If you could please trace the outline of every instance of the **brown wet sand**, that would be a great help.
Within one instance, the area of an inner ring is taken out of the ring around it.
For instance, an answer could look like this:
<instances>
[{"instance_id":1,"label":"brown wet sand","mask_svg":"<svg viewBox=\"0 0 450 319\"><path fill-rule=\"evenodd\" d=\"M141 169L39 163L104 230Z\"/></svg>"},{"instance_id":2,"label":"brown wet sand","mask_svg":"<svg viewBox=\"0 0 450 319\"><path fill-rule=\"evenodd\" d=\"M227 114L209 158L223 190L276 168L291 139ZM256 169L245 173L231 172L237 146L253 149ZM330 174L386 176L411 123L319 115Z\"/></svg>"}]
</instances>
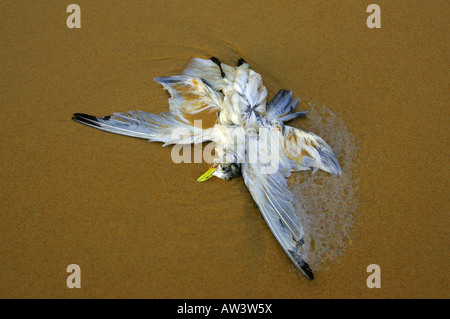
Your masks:
<instances>
[{"instance_id":1,"label":"brown wet sand","mask_svg":"<svg viewBox=\"0 0 450 319\"><path fill-rule=\"evenodd\" d=\"M448 105L448 1L426 1L375 1L381 6L382 28L374 31L366 27L366 6L373 2L355 1L252 2L226 1L219 5L206 2L76 1L82 11L82 29L66 28L66 8L70 1L4 1L0 3L1 39L1 87L2 125L0 231L0 297L62 298L121 297L170 298L449 298L448 194L449 158ZM343 121L358 143L358 163L354 171L360 180L357 212L351 243L343 256L316 273L316 280L310 283L293 268L267 227L240 178L227 182L216 179L201 184L194 182L209 164L172 164L169 147L89 129L69 120L73 112L101 115L138 108L155 113L167 110L167 95L152 78L180 74L191 56L207 58L213 55L232 65L241 56L262 75L271 97L281 88L293 90L295 96L327 106ZM81 289L66 288L66 266L74 263L81 266ZM368 289L366 268L370 263L381 266L382 289Z\"/></svg>"}]
</instances>

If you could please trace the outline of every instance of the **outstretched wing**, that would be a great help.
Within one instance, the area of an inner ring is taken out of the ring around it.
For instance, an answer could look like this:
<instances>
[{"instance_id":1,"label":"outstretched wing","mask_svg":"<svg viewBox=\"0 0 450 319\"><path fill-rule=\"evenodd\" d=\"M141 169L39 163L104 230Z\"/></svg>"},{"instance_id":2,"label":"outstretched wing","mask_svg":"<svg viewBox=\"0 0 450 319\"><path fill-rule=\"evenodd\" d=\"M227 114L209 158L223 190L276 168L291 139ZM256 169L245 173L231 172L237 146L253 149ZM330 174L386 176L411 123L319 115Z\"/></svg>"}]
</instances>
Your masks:
<instances>
[{"instance_id":1,"label":"outstretched wing","mask_svg":"<svg viewBox=\"0 0 450 319\"><path fill-rule=\"evenodd\" d=\"M306 132L299 129L288 126L285 126L284 135L284 152L291 161L291 169L295 171L313 169L313 173L319 169L321 169L337 176L341 174L341 168L337 159L331 147L320 137L310 132Z\"/></svg>"},{"instance_id":2,"label":"outstretched wing","mask_svg":"<svg viewBox=\"0 0 450 319\"><path fill-rule=\"evenodd\" d=\"M298 105L298 99L292 99L292 93L293 92L281 89L276 95L267 105L266 113L265 117L269 119L276 119L280 120L284 122L294 119L298 117L305 117L307 112L305 111L299 112L295 112Z\"/></svg>"},{"instance_id":3,"label":"outstretched wing","mask_svg":"<svg viewBox=\"0 0 450 319\"><path fill-rule=\"evenodd\" d=\"M123 113L115 113L111 116L100 117L79 113L73 115L72 119L80 123L96 128L100 130L123 135L146 139L153 142L162 142L166 145L178 143L180 144L199 143L209 140L208 134L204 134L202 130L195 128L177 116L169 112L157 114L153 114L142 111L132 111Z\"/></svg>"},{"instance_id":4,"label":"outstretched wing","mask_svg":"<svg viewBox=\"0 0 450 319\"><path fill-rule=\"evenodd\" d=\"M178 143L180 144L199 143L210 140L207 133L209 131L203 129L212 127L217 119L217 116L209 111L220 111L221 99L221 93L215 91L201 80L188 76L182 76L163 77L155 79L158 82L168 91L171 97L169 98L170 112L166 112L158 114L154 114L141 111L131 111L123 113L115 113L111 116L100 117L79 113L75 113L72 119L83 124L105 131L123 135L147 139L156 142L162 142L166 145ZM194 122L196 119L205 120L202 124L202 128L194 128ZM204 116L195 116L202 114Z\"/></svg>"},{"instance_id":5,"label":"outstretched wing","mask_svg":"<svg viewBox=\"0 0 450 319\"><path fill-rule=\"evenodd\" d=\"M277 172L272 174L263 174L263 164L244 162L241 167L243 176L245 183L262 214L270 229L288 256L310 281L314 278L313 274L309 266L301 257L298 246L303 244L303 229L300 220L293 207L292 202L292 195L288 189L287 180L285 176L289 174L290 170L285 167L289 165L288 160L281 155L280 162L280 166ZM250 144L249 149L250 153L252 147L261 152L262 147L257 147Z\"/></svg>"}]
</instances>

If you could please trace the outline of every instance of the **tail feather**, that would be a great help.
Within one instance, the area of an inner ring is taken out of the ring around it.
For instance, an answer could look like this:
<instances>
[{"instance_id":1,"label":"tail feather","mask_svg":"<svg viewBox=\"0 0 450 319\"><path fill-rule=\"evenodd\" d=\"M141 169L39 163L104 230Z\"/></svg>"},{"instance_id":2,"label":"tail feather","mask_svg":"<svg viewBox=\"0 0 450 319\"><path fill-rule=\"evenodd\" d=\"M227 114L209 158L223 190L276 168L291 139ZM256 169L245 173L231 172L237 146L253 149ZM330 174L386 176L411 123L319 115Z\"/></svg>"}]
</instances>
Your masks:
<instances>
[{"instance_id":1,"label":"tail feather","mask_svg":"<svg viewBox=\"0 0 450 319\"><path fill-rule=\"evenodd\" d=\"M280 90L272 100L267 104L266 117L269 118L278 119L284 122L300 117L306 117L307 111L295 112L298 105L298 99L292 99L292 92L285 90Z\"/></svg>"}]
</instances>

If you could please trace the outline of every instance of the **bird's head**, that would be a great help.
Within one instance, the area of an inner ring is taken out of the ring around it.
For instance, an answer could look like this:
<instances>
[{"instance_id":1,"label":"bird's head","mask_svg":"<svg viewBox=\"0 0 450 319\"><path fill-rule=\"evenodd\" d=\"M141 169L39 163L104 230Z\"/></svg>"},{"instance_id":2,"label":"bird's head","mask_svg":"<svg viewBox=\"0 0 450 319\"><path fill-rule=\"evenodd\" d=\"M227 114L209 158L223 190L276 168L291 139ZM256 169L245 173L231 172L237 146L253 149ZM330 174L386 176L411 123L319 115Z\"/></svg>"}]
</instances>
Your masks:
<instances>
[{"instance_id":1,"label":"bird's head","mask_svg":"<svg viewBox=\"0 0 450 319\"><path fill-rule=\"evenodd\" d=\"M234 178L239 176L241 173L241 169L240 164L236 163L232 163L228 164L219 164L211 168L197 179L198 182L202 182L207 180L213 176L215 176L221 179L228 180L230 180Z\"/></svg>"}]
</instances>

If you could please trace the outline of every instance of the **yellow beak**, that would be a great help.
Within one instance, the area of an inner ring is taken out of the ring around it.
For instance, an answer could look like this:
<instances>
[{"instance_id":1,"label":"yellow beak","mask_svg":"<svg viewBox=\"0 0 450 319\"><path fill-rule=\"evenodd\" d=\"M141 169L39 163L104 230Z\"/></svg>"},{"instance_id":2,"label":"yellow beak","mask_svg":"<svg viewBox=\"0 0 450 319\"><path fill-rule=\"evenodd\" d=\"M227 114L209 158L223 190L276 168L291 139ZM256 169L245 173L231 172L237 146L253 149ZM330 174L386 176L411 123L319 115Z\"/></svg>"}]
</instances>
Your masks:
<instances>
[{"instance_id":1,"label":"yellow beak","mask_svg":"<svg viewBox=\"0 0 450 319\"><path fill-rule=\"evenodd\" d=\"M215 170L216 170L217 166L216 167L212 167L197 179L198 182L202 182L207 180L211 178L212 177Z\"/></svg>"}]
</instances>

